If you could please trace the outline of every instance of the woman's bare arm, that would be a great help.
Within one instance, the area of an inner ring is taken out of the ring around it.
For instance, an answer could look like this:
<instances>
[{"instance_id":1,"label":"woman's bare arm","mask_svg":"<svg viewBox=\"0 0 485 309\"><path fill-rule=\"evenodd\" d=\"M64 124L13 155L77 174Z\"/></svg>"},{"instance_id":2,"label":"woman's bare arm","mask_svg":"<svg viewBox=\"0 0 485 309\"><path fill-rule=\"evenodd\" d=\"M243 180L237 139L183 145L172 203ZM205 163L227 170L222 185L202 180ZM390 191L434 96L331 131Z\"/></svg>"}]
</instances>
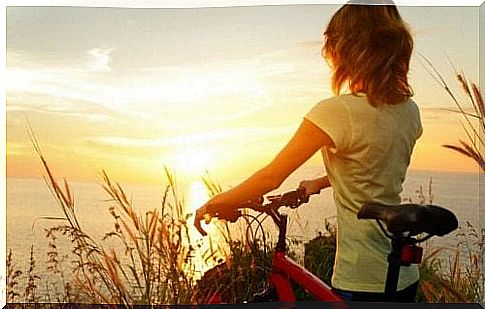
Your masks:
<instances>
[{"instance_id":1,"label":"woman's bare arm","mask_svg":"<svg viewBox=\"0 0 485 309\"><path fill-rule=\"evenodd\" d=\"M201 220L207 212L207 207L214 209L221 207L227 207L231 205L237 205L251 199L255 199L279 187L284 180L294 171L305 162L317 151L323 147L332 147L333 143L326 133L309 121L305 119L301 124L297 131L289 142L270 163L237 186L214 197L203 206L197 210L196 216L196 220Z\"/></svg>"}]
</instances>

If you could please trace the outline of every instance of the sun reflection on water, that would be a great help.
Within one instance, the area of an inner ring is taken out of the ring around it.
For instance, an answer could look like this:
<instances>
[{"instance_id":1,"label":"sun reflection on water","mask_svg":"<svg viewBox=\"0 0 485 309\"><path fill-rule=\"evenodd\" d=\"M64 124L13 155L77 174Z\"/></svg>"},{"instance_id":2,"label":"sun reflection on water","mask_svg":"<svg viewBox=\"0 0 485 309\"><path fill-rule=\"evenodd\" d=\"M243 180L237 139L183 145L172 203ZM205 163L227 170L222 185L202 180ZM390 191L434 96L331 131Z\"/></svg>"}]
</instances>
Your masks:
<instances>
[{"instance_id":1,"label":"sun reflection on water","mask_svg":"<svg viewBox=\"0 0 485 309\"><path fill-rule=\"evenodd\" d=\"M195 279L198 279L203 273L226 259L228 252L228 248L227 243L221 233L221 224L216 220L212 220L211 224L206 224L202 223L202 226L207 233L207 236L202 236L195 228L192 221L190 232L190 236L193 244L196 244L195 253L193 261L195 270ZM190 183L188 195L188 212L195 214L196 210L209 200L209 195L204 185L200 180Z\"/></svg>"}]
</instances>

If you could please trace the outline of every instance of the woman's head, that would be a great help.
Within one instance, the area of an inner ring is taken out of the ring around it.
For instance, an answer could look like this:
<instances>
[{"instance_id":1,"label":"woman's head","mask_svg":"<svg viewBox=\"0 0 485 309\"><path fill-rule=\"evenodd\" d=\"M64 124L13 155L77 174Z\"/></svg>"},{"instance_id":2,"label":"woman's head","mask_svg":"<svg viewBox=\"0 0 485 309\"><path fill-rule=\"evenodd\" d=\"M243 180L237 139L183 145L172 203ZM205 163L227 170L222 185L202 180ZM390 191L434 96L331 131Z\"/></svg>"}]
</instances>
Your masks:
<instances>
[{"instance_id":1,"label":"woman's head","mask_svg":"<svg viewBox=\"0 0 485 309\"><path fill-rule=\"evenodd\" d=\"M408 83L407 76L413 45L413 39L406 25L400 16L395 5L386 1L385 5L366 5L354 3L345 5L334 14L324 34L324 45L321 53L331 64L333 69L332 88L337 95L346 84L352 93L365 92L371 104L375 106L386 104L397 104L402 102L412 95L412 90Z\"/></svg>"}]
</instances>

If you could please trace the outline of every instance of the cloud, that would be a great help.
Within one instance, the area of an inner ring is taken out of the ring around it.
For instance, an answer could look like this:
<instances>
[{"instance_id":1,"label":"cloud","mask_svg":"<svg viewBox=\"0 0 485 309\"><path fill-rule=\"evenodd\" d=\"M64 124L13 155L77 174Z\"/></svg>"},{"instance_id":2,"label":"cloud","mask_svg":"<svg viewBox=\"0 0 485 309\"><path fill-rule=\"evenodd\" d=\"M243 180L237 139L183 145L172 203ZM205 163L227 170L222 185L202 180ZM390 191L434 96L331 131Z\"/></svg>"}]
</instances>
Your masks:
<instances>
[{"instance_id":1,"label":"cloud","mask_svg":"<svg viewBox=\"0 0 485 309\"><path fill-rule=\"evenodd\" d=\"M305 49L315 50L319 52L321 51L322 45L323 44L322 40L309 40L307 41L299 42L298 45L299 46Z\"/></svg>"},{"instance_id":2,"label":"cloud","mask_svg":"<svg viewBox=\"0 0 485 309\"><path fill-rule=\"evenodd\" d=\"M216 122L225 122L255 114L273 105L275 99L288 94L288 90L304 92L316 89L313 75L310 80L302 72L308 68L318 74L318 70L314 70L315 63L301 58L302 48L295 46L291 48L252 56L244 59L207 62L189 66L180 65L146 68L133 68L121 65L114 70L111 66L113 48L93 48L85 52L86 57L79 63L72 64L66 61L62 64L50 65L30 60L28 54L19 52L10 52L12 58L7 67L7 99L11 101L10 108L14 109L18 104L25 110L34 110L45 109L55 112L69 112L89 115L92 111L89 105L102 107L104 114L152 122L181 115L187 115L186 110L191 111L192 117L197 118L198 113L203 113L206 119L211 118ZM30 100L11 100L12 95L29 94ZM35 96L45 96L50 98L41 103ZM213 116L202 112L208 110L214 110ZM72 102L67 110L65 102ZM239 108L228 108L229 103Z\"/></svg>"},{"instance_id":3,"label":"cloud","mask_svg":"<svg viewBox=\"0 0 485 309\"><path fill-rule=\"evenodd\" d=\"M9 141L9 142L6 143L6 154L9 155L23 155L27 153L28 153L29 150L31 150L27 145Z\"/></svg>"},{"instance_id":4,"label":"cloud","mask_svg":"<svg viewBox=\"0 0 485 309\"><path fill-rule=\"evenodd\" d=\"M80 101L102 106L112 111L143 119L155 119L158 113L173 110L179 110L181 105L185 107L213 98L234 95L241 97L257 97L265 94L265 85L252 70L243 63L234 67L226 63L210 66L204 65L192 67L175 66L155 68L150 70L138 69L130 69L120 72L113 72L111 68L111 59L110 54L114 49L104 49L96 48L88 51L89 61L83 65L77 65L49 66L31 62L19 53L12 53L12 59L7 68L7 95L21 92L40 95L47 95L55 98ZM33 101L28 104L35 106L37 102ZM98 75L100 71L108 74Z\"/></svg>"},{"instance_id":5,"label":"cloud","mask_svg":"<svg viewBox=\"0 0 485 309\"><path fill-rule=\"evenodd\" d=\"M124 95L127 89L120 89L113 85L103 81L97 80L95 76L87 76L82 72L70 69L34 68L29 69L25 68L7 68L7 80L6 84L7 92L7 100L12 93L27 93L32 95L49 96L54 99L49 102L52 108L57 108L65 105L65 101L75 101L101 106L113 112L141 118L151 118L149 112L144 112L140 110L129 100ZM37 100L32 100L27 104L33 108L39 107ZM80 108L79 104L76 108Z\"/></svg>"},{"instance_id":6,"label":"cloud","mask_svg":"<svg viewBox=\"0 0 485 309\"><path fill-rule=\"evenodd\" d=\"M9 91L7 95L7 103L6 105L7 117L12 117L12 112L23 112L28 113L32 112L45 114L58 115L63 118L70 117L77 117L82 118L91 122L113 122L117 119L113 113L102 107L97 105L93 105L86 102L77 100L57 97L46 94L32 93L28 93L20 91Z\"/></svg>"},{"instance_id":7,"label":"cloud","mask_svg":"<svg viewBox=\"0 0 485 309\"><path fill-rule=\"evenodd\" d=\"M87 67L89 71L98 72L107 72L111 71L111 60L110 53L115 49L111 48L107 49L98 48L94 48L86 52L89 57L89 61L88 59Z\"/></svg>"},{"instance_id":8,"label":"cloud","mask_svg":"<svg viewBox=\"0 0 485 309\"><path fill-rule=\"evenodd\" d=\"M81 118L90 122L108 122L112 123L114 120L114 118L108 115L104 114L89 113L87 112L83 113L79 112L59 111L53 110L48 110L40 108L36 109L29 108L28 110L17 107L7 107L6 112L7 110L7 117L11 117L9 115L10 112L32 112L48 114L55 114L60 115L64 118Z\"/></svg>"},{"instance_id":9,"label":"cloud","mask_svg":"<svg viewBox=\"0 0 485 309\"><path fill-rule=\"evenodd\" d=\"M243 128L214 130L197 133L175 136L152 139L148 138L137 138L122 136L101 136L89 137L84 140L87 144L103 146L118 146L123 147L146 148L172 147L192 145L192 146L223 143L228 141L251 140L249 139L271 137L288 134L294 127L282 126L284 127L263 127Z\"/></svg>"},{"instance_id":10,"label":"cloud","mask_svg":"<svg viewBox=\"0 0 485 309\"><path fill-rule=\"evenodd\" d=\"M167 133L168 137L153 138L126 136L122 134L116 135L93 136L78 140L77 149L91 156L102 157L111 160L123 156L130 160L146 160L180 167L180 158L188 155L189 157L195 153L209 153L220 162L233 160L242 156L256 157L268 155L260 149L280 149L285 141L289 139L291 133L296 129L292 126L280 126L278 127L263 127L241 128L222 130L213 130L197 133L174 136L173 134Z\"/></svg>"}]
</instances>

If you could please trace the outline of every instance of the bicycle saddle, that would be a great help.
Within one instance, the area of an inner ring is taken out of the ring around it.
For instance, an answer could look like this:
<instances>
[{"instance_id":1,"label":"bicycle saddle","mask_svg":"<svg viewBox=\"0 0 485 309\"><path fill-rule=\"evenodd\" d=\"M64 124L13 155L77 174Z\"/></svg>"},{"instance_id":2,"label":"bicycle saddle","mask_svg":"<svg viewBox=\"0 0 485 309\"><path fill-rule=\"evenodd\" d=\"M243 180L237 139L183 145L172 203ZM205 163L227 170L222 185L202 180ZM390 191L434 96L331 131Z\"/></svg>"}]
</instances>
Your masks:
<instances>
[{"instance_id":1,"label":"bicycle saddle","mask_svg":"<svg viewBox=\"0 0 485 309\"><path fill-rule=\"evenodd\" d=\"M402 234L409 232L410 236L417 235L424 232L433 236L442 236L447 234L454 230L458 227L458 221L455 215L450 211L444 208L438 206L432 205L404 204L400 205L387 205L372 203L363 205L357 215L358 219L378 219L383 221L386 225L389 232L395 235Z\"/></svg>"}]
</instances>

